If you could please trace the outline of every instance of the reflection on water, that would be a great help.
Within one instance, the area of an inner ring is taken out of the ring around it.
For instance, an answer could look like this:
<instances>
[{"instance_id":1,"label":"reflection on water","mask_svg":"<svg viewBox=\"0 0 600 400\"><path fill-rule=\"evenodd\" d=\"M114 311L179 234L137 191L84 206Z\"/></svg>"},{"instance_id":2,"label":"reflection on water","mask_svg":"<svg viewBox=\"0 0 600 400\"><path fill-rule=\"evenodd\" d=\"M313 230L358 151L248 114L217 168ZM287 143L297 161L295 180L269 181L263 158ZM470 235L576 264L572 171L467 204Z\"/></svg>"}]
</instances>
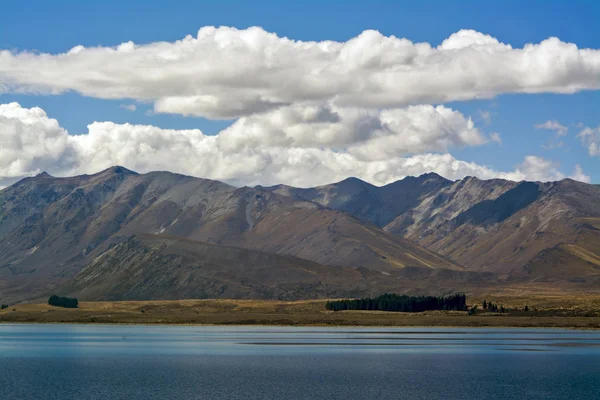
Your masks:
<instances>
[{"instance_id":1,"label":"reflection on water","mask_svg":"<svg viewBox=\"0 0 600 400\"><path fill-rule=\"evenodd\" d=\"M536 398L543 399L600 398L600 332L541 329L342 328L154 326L43 325L7 325L0 325L0 399L42 398L79 399L164 399L229 399L233 398L298 399L336 398L463 399L481 398L492 399Z\"/></svg>"}]
</instances>

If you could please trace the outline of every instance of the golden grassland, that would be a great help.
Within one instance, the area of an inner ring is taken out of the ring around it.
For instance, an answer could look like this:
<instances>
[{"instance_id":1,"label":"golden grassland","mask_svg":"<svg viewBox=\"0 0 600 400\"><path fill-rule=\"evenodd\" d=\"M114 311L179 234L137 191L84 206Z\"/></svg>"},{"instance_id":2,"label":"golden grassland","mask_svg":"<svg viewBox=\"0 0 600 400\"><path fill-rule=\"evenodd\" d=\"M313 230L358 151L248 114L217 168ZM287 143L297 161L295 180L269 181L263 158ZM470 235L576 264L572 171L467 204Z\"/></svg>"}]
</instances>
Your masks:
<instances>
[{"instance_id":1,"label":"golden grassland","mask_svg":"<svg viewBox=\"0 0 600 400\"><path fill-rule=\"evenodd\" d=\"M78 309L68 309L50 306L46 304L19 304L0 311L0 322L9 323L81 323L146 324L273 325L340 326L434 326L478 327L556 327L586 329L600 329L600 295L560 295L546 296L480 296L469 298L469 304L479 304L480 313L470 317L466 312L448 312L436 311L420 313L402 313L371 311L351 311L333 312L325 309L326 300L286 301L251 300L175 300L96 302L81 302ZM480 305L484 298L511 310L504 314L483 313ZM522 311L525 305L529 306L530 312Z\"/></svg>"}]
</instances>

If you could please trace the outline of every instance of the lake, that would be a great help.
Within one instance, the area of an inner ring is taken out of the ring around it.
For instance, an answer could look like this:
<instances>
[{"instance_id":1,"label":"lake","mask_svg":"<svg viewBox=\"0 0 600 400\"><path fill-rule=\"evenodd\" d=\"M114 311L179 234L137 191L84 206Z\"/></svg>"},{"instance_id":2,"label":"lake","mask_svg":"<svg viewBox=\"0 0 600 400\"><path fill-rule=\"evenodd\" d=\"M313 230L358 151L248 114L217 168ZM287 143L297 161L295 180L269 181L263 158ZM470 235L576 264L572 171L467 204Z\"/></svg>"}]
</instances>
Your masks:
<instances>
[{"instance_id":1,"label":"lake","mask_svg":"<svg viewBox=\"0 0 600 400\"><path fill-rule=\"evenodd\" d=\"M254 327L55 325L26 325L0 324L0 399L140 399L476 399L600 399L600 332L544 329L360 328Z\"/></svg>"}]
</instances>

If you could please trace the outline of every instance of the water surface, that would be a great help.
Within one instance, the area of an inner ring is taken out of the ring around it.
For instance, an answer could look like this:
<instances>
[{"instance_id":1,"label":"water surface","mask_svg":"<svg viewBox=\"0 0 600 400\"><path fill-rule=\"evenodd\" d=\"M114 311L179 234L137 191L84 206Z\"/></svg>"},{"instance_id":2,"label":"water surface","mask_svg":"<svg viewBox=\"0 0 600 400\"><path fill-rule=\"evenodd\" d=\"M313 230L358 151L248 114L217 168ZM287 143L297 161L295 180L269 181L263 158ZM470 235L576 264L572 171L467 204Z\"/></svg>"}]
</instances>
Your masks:
<instances>
[{"instance_id":1,"label":"water surface","mask_svg":"<svg viewBox=\"0 0 600 400\"><path fill-rule=\"evenodd\" d=\"M193 326L19 325L0 324L0 399L312 399L587 399L600 399L600 332L539 329L366 328L201 327Z\"/></svg>"}]
</instances>

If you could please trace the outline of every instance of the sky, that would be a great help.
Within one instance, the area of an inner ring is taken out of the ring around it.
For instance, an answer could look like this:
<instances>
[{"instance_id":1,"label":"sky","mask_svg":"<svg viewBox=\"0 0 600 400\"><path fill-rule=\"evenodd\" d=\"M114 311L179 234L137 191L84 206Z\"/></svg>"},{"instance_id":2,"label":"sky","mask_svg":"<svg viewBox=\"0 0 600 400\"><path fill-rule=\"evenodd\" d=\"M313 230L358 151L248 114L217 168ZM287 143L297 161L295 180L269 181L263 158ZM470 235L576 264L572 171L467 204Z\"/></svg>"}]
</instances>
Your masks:
<instances>
[{"instance_id":1,"label":"sky","mask_svg":"<svg viewBox=\"0 0 600 400\"><path fill-rule=\"evenodd\" d=\"M86 1L2 1L0 20L0 187L44 171L60 176L97 172L116 164L141 172L163 170L225 181L236 185L285 184L305 187L324 184L355 176L379 186L407 176L433 172L455 180L466 176L544 181L568 178L600 184L600 10L600 2L592 1L328 1Z\"/></svg>"}]
</instances>

